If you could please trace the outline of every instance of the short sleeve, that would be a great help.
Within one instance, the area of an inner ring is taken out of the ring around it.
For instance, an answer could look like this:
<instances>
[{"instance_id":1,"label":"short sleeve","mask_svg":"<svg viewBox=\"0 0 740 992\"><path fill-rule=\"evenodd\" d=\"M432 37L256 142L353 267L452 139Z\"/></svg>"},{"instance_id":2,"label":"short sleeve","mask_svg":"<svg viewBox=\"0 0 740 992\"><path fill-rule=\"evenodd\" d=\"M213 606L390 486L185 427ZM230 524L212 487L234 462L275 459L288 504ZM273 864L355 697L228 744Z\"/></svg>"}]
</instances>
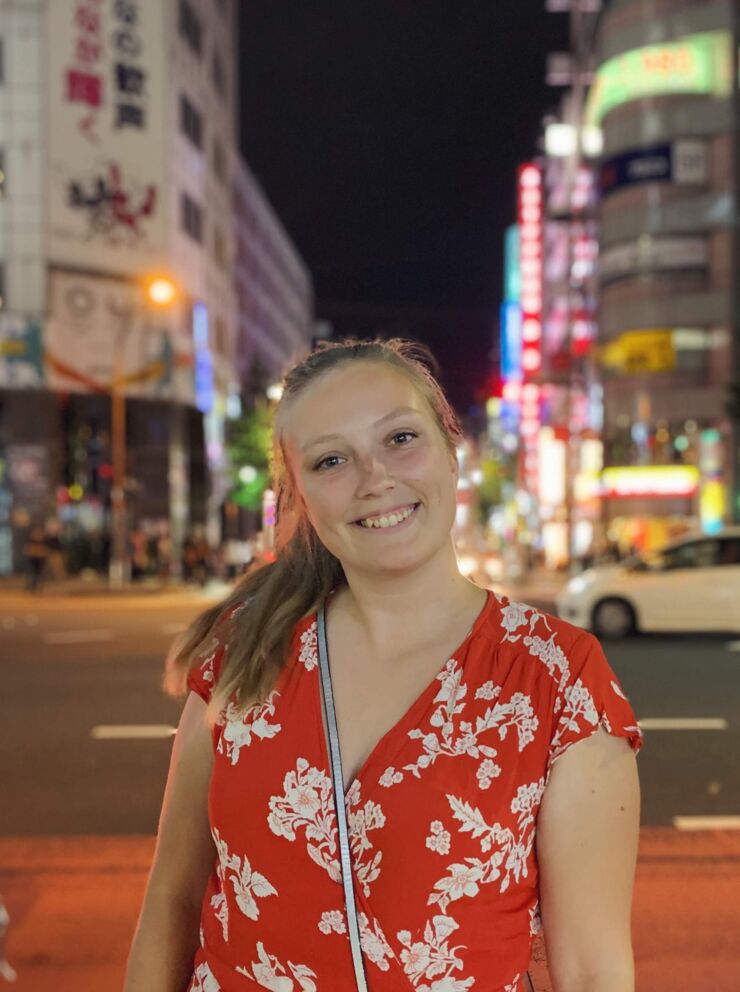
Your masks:
<instances>
[{"instance_id":1,"label":"short sleeve","mask_svg":"<svg viewBox=\"0 0 740 992\"><path fill-rule=\"evenodd\" d=\"M209 703L223 663L226 647L224 643L214 636L190 668L186 680L187 689L196 693L207 703Z\"/></svg>"},{"instance_id":2,"label":"short sleeve","mask_svg":"<svg viewBox=\"0 0 740 992\"><path fill-rule=\"evenodd\" d=\"M222 668L228 647L229 633L229 624L245 607L247 603L242 603L223 611L219 616L212 629L212 636L202 649L189 670L186 682L187 689L196 693L207 703L209 703Z\"/></svg>"},{"instance_id":3,"label":"short sleeve","mask_svg":"<svg viewBox=\"0 0 740 992\"><path fill-rule=\"evenodd\" d=\"M606 658L598 640L591 633L584 633L577 638L568 652L567 663L563 670L556 694L553 710L552 730L548 753L547 774L548 778L553 763L573 744L592 735L600 726L612 735L626 738L636 754L643 745L643 735L634 712Z\"/></svg>"}]
</instances>

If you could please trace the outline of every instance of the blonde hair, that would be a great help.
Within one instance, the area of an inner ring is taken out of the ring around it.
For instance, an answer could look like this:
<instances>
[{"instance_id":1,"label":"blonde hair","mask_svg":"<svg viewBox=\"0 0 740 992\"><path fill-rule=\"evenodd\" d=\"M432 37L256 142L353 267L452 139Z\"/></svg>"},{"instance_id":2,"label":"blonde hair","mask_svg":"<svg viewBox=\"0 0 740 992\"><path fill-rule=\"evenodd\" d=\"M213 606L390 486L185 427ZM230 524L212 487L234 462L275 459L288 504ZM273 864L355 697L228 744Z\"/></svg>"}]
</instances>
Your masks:
<instances>
[{"instance_id":1,"label":"blonde hair","mask_svg":"<svg viewBox=\"0 0 740 992\"><path fill-rule=\"evenodd\" d=\"M292 367L284 377L282 397L276 409L273 436L273 484L276 494L276 561L253 568L241 579L226 599L200 615L171 650L166 663L165 689L172 694L183 694L189 669L201 664L219 643L226 652L209 711L214 720L230 699L243 707L266 697L284 663L296 623L316 609L331 590L346 581L340 562L321 542L305 514L285 451L282 427L293 400L320 377L342 365L363 361L382 363L403 373L427 400L445 442L453 455L463 436L459 421L435 376L438 367L427 346L403 338L365 340L347 338L338 342L322 342L301 362Z\"/></svg>"}]
</instances>

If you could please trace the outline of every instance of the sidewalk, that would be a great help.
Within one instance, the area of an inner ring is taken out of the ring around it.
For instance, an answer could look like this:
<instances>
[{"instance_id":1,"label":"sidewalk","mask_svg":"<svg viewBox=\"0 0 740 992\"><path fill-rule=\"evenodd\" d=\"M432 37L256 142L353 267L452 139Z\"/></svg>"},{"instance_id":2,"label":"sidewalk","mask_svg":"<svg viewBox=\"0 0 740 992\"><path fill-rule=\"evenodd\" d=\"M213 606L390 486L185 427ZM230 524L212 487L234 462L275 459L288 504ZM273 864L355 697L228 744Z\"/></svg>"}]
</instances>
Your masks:
<instances>
[{"instance_id":1,"label":"sidewalk","mask_svg":"<svg viewBox=\"0 0 740 992\"><path fill-rule=\"evenodd\" d=\"M90 578L74 577L47 581L39 591L31 592L26 589L23 576L0 577L0 608L8 606L12 602L14 606L34 608L61 604L76 600L87 602L92 599L106 600L114 602L130 599L143 601L154 596L158 602L167 597L180 600L217 599L226 596L234 585L218 580L211 580L203 587L174 580L145 579L127 585L120 589L112 589L106 577L96 575Z\"/></svg>"},{"instance_id":2,"label":"sidewalk","mask_svg":"<svg viewBox=\"0 0 740 992\"><path fill-rule=\"evenodd\" d=\"M126 958L155 842L152 837L120 837L22 838L0 837L0 886L11 918L7 954L19 977L12 989L23 992L97 992L121 989ZM642 831L634 900L633 929L638 992L689 992L740 987L740 831L684 833L668 828L647 828ZM542 963L535 960L531 969L537 992L551 989Z\"/></svg>"}]
</instances>

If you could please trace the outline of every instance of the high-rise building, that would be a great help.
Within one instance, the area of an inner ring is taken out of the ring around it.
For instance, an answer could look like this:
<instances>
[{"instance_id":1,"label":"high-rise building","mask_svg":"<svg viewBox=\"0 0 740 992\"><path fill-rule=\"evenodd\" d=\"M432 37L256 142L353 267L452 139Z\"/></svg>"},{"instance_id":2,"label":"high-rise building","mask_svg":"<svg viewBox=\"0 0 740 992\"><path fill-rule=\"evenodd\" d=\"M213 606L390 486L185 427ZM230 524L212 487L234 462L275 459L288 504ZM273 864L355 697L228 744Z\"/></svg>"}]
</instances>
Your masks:
<instances>
[{"instance_id":1,"label":"high-rise building","mask_svg":"<svg viewBox=\"0 0 740 992\"><path fill-rule=\"evenodd\" d=\"M688 526L711 532L732 518L732 425L727 409L738 357L738 267L733 232L738 227L737 66L736 4L730 0L653 2L649 0L616 0L604 7L596 33L596 65L582 124L601 128L603 136L598 217L600 248L599 324L604 394L605 470L602 491L607 526L623 545L652 546Z\"/></svg>"},{"instance_id":2,"label":"high-rise building","mask_svg":"<svg viewBox=\"0 0 740 992\"><path fill-rule=\"evenodd\" d=\"M223 422L242 388L241 373L254 348L241 337L264 329L263 351L278 324L246 323L241 301L252 280L260 283L262 311L293 305L306 343L310 340L311 281L302 267L300 305L287 282L265 280L264 266L245 276L238 246L253 240L233 202L244 182L237 151L236 3L232 0L4 0L0 16L0 574L17 567L24 534L30 524L56 515L73 531L121 539L127 529L170 530L177 548L192 525L204 526L212 544L219 539L220 509L229 485ZM270 241L272 253L282 258L294 251L282 229ZM290 354L287 339L274 353Z\"/></svg>"}]
</instances>

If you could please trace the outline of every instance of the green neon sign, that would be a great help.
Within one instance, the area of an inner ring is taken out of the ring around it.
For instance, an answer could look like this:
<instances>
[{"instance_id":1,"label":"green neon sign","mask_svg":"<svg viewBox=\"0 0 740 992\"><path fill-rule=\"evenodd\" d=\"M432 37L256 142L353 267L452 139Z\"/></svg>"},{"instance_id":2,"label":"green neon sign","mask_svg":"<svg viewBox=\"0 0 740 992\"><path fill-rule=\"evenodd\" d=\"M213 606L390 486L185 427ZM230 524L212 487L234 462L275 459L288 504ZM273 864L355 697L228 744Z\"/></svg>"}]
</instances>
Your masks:
<instances>
[{"instance_id":1,"label":"green neon sign","mask_svg":"<svg viewBox=\"0 0 740 992\"><path fill-rule=\"evenodd\" d=\"M732 93L732 52L731 33L725 29L687 36L676 42L641 47L611 58L598 69L588 97L585 122L598 125L612 109L628 102L646 97L670 94L701 94L725 97Z\"/></svg>"}]
</instances>

